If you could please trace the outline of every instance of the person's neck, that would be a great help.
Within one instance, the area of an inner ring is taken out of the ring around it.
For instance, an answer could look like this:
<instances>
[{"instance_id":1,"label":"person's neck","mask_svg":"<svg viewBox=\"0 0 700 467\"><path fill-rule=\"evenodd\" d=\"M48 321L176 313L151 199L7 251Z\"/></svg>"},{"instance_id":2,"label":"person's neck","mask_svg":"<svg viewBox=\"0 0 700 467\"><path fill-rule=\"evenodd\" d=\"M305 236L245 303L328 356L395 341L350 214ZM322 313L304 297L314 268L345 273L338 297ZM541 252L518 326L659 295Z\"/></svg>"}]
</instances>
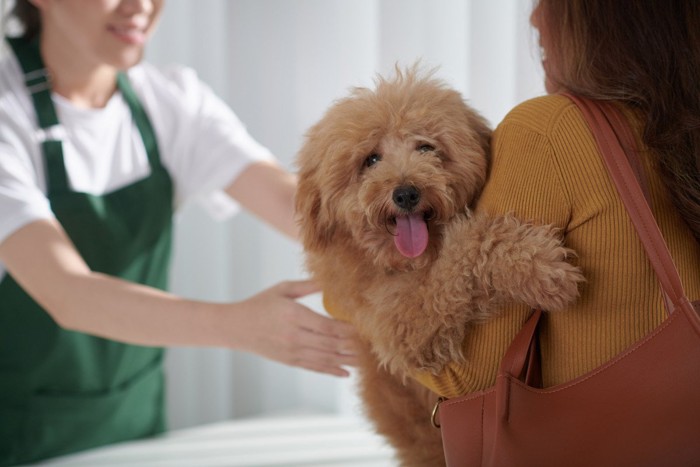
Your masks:
<instances>
[{"instance_id":1,"label":"person's neck","mask_svg":"<svg viewBox=\"0 0 700 467\"><path fill-rule=\"evenodd\" d=\"M51 44L58 44L57 41L41 40L41 51L43 59L51 80L52 91L67 99L76 106L86 108L104 108L116 90L116 81L117 69L109 65L90 63L81 56L65 48Z\"/></svg>"}]
</instances>

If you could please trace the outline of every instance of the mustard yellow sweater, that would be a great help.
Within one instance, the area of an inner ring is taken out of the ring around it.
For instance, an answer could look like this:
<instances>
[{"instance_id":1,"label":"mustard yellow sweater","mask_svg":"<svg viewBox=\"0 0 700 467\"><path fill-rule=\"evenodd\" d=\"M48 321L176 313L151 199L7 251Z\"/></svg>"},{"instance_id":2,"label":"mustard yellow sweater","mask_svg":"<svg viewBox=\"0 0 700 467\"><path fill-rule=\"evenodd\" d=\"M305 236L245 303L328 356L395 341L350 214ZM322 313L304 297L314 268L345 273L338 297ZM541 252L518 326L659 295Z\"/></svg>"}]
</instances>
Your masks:
<instances>
[{"instance_id":1,"label":"mustard yellow sweater","mask_svg":"<svg viewBox=\"0 0 700 467\"><path fill-rule=\"evenodd\" d=\"M492 143L492 162L487 184L475 210L491 214L513 213L522 219L560 227L566 244L579 254L574 260L582 269L588 281L580 287L581 298L566 310L545 315L540 334L544 384L550 386L568 381L593 369L611 358L648 333L665 318L663 302L655 276L624 207L607 173L592 136L580 112L569 99L561 96L544 96L523 103L511 111L495 131ZM449 397L481 390L494 384L501 357L530 312L527 307L513 305L504 309L501 316L475 329L463 344L468 364L450 367L441 375L418 374L416 378L436 392ZM634 127L653 201L652 209L679 271L688 297L692 300L700 299L700 248L675 210L647 152L639 141L641 126L629 112L625 112Z\"/></svg>"}]
</instances>

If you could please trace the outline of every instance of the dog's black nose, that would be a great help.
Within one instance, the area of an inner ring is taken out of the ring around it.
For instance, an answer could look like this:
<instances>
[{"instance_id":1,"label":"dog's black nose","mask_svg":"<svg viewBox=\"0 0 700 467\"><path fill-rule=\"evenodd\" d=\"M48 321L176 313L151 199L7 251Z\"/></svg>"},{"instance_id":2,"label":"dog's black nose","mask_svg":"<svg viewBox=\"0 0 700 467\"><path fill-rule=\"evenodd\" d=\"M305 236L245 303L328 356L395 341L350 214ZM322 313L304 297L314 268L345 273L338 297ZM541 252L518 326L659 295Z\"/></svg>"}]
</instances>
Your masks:
<instances>
[{"instance_id":1,"label":"dog's black nose","mask_svg":"<svg viewBox=\"0 0 700 467\"><path fill-rule=\"evenodd\" d=\"M400 208L409 211L413 209L417 205L420 200L420 192L416 187L412 186L402 186L395 189L392 196L394 203Z\"/></svg>"}]
</instances>

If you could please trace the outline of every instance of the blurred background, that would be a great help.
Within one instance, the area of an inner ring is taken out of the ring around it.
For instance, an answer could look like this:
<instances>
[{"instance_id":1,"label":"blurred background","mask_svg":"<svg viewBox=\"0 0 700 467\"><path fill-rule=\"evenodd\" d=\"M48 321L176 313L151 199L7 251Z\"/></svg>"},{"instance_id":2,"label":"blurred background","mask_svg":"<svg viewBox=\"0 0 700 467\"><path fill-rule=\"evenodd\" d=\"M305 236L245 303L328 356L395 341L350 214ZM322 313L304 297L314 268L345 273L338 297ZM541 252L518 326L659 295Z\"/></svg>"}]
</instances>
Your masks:
<instances>
[{"instance_id":1,"label":"blurred background","mask_svg":"<svg viewBox=\"0 0 700 467\"><path fill-rule=\"evenodd\" d=\"M438 67L437 76L452 85L495 126L510 108L523 100L544 93L536 41L528 22L532 0L167 0L160 26L147 51L147 59L157 65L181 64L192 67L234 110L253 136L277 155L282 164L293 171L295 157L306 131L335 99L345 96L352 86L371 86L377 73L390 76L395 65L408 66L419 60L427 68ZM217 349L173 348L167 355L168 407L171 428L181 428L231 419L298 414L339 414L351 417L363 417L355 391L355 378L335 378L285 366L247 354ZM239 301L281 280L306 278L301 248L244 213L224 220L212 218L200 204L193 203L180 207L177 220L175 262L171 278L171 290L183 296L212 301ZM304 299L305 303L323 314L320 295Z\"/></svg>"}]
</instances>

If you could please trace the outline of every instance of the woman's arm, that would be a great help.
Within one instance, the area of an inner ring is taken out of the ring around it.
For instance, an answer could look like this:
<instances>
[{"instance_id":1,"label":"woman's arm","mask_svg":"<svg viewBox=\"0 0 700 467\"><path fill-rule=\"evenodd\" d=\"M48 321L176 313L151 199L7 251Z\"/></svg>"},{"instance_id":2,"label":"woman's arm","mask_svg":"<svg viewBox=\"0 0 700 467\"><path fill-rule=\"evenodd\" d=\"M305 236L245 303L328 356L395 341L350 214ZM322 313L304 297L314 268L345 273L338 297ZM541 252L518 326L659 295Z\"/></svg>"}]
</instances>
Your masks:
<instances>
[{"instance_id":1,"label":"woman's arm","mask_svg":"<svg viewBox=\"0 0 700 467\"><path fill-rule=\"evenodd\" d=\"M295 220L294 198L296 190L296 176L288 172L273 162L256 162L247 167L225 190L227 194L239 202L244 208L281 232L293 239L298 239L298 226Z\"/></svg>"},{"instance_id":2,"label":"woman's arm","mask_svg":"<svg viewBox=\"0 0 700 467\"><path fill-rule=\"evenodd\" d=\"M288 282L277 285L241 302L225 304L187 300L162 291L91 271L74 247L58 222L41 219L20 228L0 244L0 259L14 279L64 328L134 344L154 346L218 346L252 352L288 364L337 375L346 375L343 365L354 365L354 331L349 325L320 316L297 302L296 298L316 291L314 284L307 282Z\"/></svg>"}]
</instances>

